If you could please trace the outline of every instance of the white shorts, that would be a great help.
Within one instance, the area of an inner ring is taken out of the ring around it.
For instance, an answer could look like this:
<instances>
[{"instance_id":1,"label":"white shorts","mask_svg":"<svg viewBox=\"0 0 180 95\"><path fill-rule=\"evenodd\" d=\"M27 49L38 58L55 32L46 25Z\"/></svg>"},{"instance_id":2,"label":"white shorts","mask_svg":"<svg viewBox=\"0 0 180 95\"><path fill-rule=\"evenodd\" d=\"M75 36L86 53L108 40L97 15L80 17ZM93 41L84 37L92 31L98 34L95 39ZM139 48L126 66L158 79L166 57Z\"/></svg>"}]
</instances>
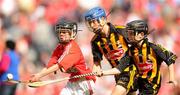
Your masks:
<instances>
[{"instance_id":1,"label":"white shorts","mask_svg":"<svg viewBox=\"0 0 180 95\"><path fill-rule=\"evenodd\" d=\"M80 80L75 82L67 82L67 84L62 90L59 95L92 95L95 88L95 86L94 88L95 84L93 80L88 80L82 79L84 80Z\"/></svg>"}]
</instances>

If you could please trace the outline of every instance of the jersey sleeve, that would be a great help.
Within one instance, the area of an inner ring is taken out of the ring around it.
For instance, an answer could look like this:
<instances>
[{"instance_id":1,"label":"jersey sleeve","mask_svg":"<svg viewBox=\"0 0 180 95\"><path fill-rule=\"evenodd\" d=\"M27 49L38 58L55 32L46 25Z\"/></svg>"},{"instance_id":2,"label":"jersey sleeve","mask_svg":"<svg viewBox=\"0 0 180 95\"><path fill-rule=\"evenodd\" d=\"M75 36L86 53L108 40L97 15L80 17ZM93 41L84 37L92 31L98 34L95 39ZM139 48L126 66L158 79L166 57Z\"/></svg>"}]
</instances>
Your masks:
<instances>
[{"instance_id":1,"label":"jersey sleeve","mask_svg":"<svg viewBox=\"0 0 180 95\"><path fill-rule=\"evenodd\" d=\"M61 50L60 45L58 45L53 52L47 65L47 68L51 67L53 65L58 63L58 60L59 58L62 54L62 48Z\"/></svg>"},{"instance_id":2,"label":"jersey sleeve","mask_svg":"<svg viewBox=\"0 0 180 95\"><path fill-rule=\"evenodd\" d=\"M157 56L161 59L169 66L171 64L175 63L175 61L177 58L177 56L163 47L160 45L151 44L151 45L153 48Z\"/></svg>"},{"instance_id":3,"label":"jersey sleeve","mask_svg":"<svg viewBox=\"0 0 180 95\"><path fill-rule=\"evenodd\" d=\"M126 67L130 66L132 63L132 59L128 54L124 54L126 55L124 56L120 59L119 63L116 67L120 72L124 71Z\"/></svg>"},{"instance_id":4,"label":"jersey sleeve","mask_svg":"<svg viewBox=\"0 0 180 95\"><path fill-rule=\"evenodd\" d=\"M102 54L98 47L98 45L93 42L91 42L91 45L93 57L94 62L98 62L102 60Z\"/></svg>"},{"instance_id":5,"label":"jersey sleeve","mask_svg":"<svg viewBox=\"0 0 180 95\"><path fill-rule=\"evenodd\" d=\"M126 30L125 26L115 26L116 32L121 35L124 36L126 36L127 32L126 34Z\"/></svg>"},{"instance_id":6,"label":"jersey sleeve","mask_svg":"<svg viewBox=\"0 0 180 95\"><path fill-rule=\"evenodd\" d=\"M127 41L127 37L128 39L126 29L124 26L116 26L116 30L118 34L122 35L125 41Z\"/></svg>"},{"instance_id":7,"label":"jersey sleeve","mask_svg":"<svg viewBox=\"0 0 180 95\"><path fill-rule=\"evenodd\" d=\"M116 26L116 31L123 36L127 35L126 34L126 29L124 27Z\"/></svg>"},{"instance_id":8,"label":"jersey sleeve","mask_svg":"<svg viewBox=\"0 0 180 95\"><path fill-rule=\"evenodd\" d=\"M71 44L71 46L64 51L65 53L65 54L62 59L63 60L60 60L58 64L60 65L58 66L62 68L66 71L72 67L76 64L78 64L80 61L82 57L80 49L78 48L79 47L73 44Z\"/></svg>"}]
</instances>

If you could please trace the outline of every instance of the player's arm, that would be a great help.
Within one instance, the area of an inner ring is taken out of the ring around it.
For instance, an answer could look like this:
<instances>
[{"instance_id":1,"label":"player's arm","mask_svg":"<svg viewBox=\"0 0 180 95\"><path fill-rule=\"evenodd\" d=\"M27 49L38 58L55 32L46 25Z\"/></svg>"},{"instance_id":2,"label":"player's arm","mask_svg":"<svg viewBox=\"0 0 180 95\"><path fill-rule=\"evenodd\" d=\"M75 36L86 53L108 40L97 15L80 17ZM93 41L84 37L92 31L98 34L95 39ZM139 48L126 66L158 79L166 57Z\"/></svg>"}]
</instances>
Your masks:
<instances>
[{"instance_id":1,"label":"player's arm","mask_svg":"<svg viewBox=\"0 0 180 95\"><path fill-rule=\"evenodd\" d=\"M168 66L169 76L169 83L173 83L176 87L177 86L177 82L176 82L174 68L174 64L172 64Z\"/></svg>"},{"instance_id":2,"label":"player's arm","mask_svg":"<svg viewBox=\"0 0 180 95\"><path fill-rule=\"evenodd\" d=\"M41 78L53 72L58 70L59 68L58 64L56 64L52 66L51 67L42 69L39 73L33 75L32 77L33 78L29 80L32 82L35 81L39 81L40 79Z\"/></svg>"},{"instance_id":3,"label":"player's arm","mask_svg":"<svg viewBox=\"0 0 180 95\"><path fill-rule=\"evenodd\" d=\"M177 85L177 81L176 83L175 78L174 74L175 76L174 69L174 65L175 61L177 58L177 56L163 47L161 45L157 45L155 48L155 51L160 58L164 61L166 61L164 62L168 65L169 79L169 83L173 83L173 84Z\"/></svg>"},{"instance_id":4,"label":"player's arm","mask_svg":"<svg viewBox=\"0 0 180 95\"><path fill-rule=\"evenodd\" d=\"M171 83L175 85L176 86L177 86L177 82L175 78L175 74L174 65L175 61L177 58L177 56L170 52L167 54L169 55L166 61L164 62L166 62L168 66L169 78L169 83Z\"/></svg>"},{"instance_id":5,"label":"player's arm","mask_svg":"<svg viewBox=\"0 0 180 95\"><path fill-rule=\"evenodd\" d=\"M121 58L118 65L114 68L107 70L102 71L101 75L106 75L104 76L109 75L114 75L119 74L123 71L130 65L132 60L130 56L126 55L125 56Z\"/></svg>"},{"instance_id":6,"label":"player's arm","mask_svg":"<svg viewBox=\"0 0 180 95\"><path fill-rule=\"evenodd\" d=\"M39 81L40 79L41 78L49 74L58 70L59 68L58 64L57 66L59 56L63 53L62 52L58 50L60 50L59 47L61 46L58 45L55 50L54 50L48 63L46 67L44 68L39 72L31 76L30 82L31 80L32 82L35 81Z\"/></svg>"},{"instance_id":7,"label":"player's arm","mask_svg":"<svg viewBox=\"0 0 180 95\"><path fill-rule=\"evenodd\" d=\"M92 42L91 43L92 50L94 65L93 66L93 70L91 71L95 72L100 73L102 72L101 67L102 54L97 45L98 44L96 44Z\"/></svg>"},{"instance_id":8,"label":"player's arm","mask_svg":"<svg viewBox=\"0 0 180 95\"><path fill-rule=\"evenodd\" d=\"M101 77L103 74L103 76L110 75L114 75L122 73L116 68L112 68L112 69L102 71Z\"/></svg>"},{"instance_id":9,"label":"player's arm","mask_svg":"<svg viewBox=\"0 0 180 95\"><path fill-rule=\"evenodd\" d=\"M175 76L174 69L174 65L175 61L177 58L177 56L171 52L162 47L160 47L160 48L162 52L160 56L162 57L160 58L164 58L163 59L168 66L169 78L169 83L173 83L173 84L177 85L177 83L175 79L175 78L174 74Z\"/></svg>"}]
</instances>

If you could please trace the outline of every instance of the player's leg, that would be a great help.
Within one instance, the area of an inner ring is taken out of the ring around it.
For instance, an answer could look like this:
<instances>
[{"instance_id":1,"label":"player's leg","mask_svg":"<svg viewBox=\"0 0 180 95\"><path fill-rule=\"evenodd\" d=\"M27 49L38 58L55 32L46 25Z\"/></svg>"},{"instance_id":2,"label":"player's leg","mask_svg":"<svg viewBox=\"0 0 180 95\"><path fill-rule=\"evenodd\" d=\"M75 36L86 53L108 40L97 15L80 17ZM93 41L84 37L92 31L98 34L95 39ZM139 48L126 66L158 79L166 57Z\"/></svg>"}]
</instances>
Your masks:
<instances>
[{"instance_id":1,"label":"player's leg","mask_svg":"<svg viewBox=\"0 0 180 95\"><path fill-rule=\"evenodd\" d=\"M68 82L66 86L64 87L66 88L63 88L60 94L61 95L92 95L94 90L94 85L95 85L93 80L87 80L84 78L82 79L81 79L75 82Z\"/></svg>"},{"instance_id":2,"label":"player's leg","mask_svg":"<svg viewBox=\"0 0 180 95\"><path fill-rule=\"evenodd\" d=\"M77 92L83 92L82 95L93 95L95 88L95 84L93 80L84 80L80 82L79 81L78 88L76 90ZM77 94L80 95L79 93Z\"/></svg>"},{"instance_id":3,"label":"player's leg","mask_svg":"<svg viewBox=\"0 0 180 95\"><path fill-rule=\"evenodd\" d=\"M128 67L119 75L116 75L115 77L116 83L116 87L113 89L112 94L113 95L126 95L130 93L128 92L135 92L136 90L137 89L133 87L136 87L133 85L137 84L134 82L138 82L136 80L136 73L137 75L136 67L133 65L132 65Z\"/></svg>"},{"instance_id":4,"label":"player's leg","mask_svg":"<svg viewBox=\"0 0 180 95\"><path fill-rule=\"evenodd\" d=\"M128 93L126 94L129 95L137 95L137 91L139 86L138 83L138 74L135 75L133 81L134 79L133 83L130 88Z\"/></svg>"},{"instance_id":5,"label":"player's leg","mask_svg":"<svg viewBox=\"0 0 180 95\"><path fill-rule=\"evenodd\" d=\"M73 86L71 82L67 82L66 86L62 89L59 95L70 95L74 92L72 91L74 90L70 89L74 87L74 84Z\"/></svg>"},{"instance_id":6,"label":"player's leg","mask_svg":"<svg viewBox=\"0 0 180 95\"><path fill-rule=\"evenodd\" d=\"M120 85L116 85L114 89L113 90L111 95L126 95L127 91L126 93L126 88L124 88L124 87Z\"/></svg>"},{"instance_id":7,"label":"player's leg","mask_svg":"<svg viewBox=\"0 0 180 95\"><path fill-rule=\"evenodd\" d=\"M130 85L130 87L125 86L127 85L123 85L125 84L129 84L126 82L122 82L123 84L120 84L115 86L115 87L112 92L112 95L138 95L136 94L137 88L137 86L134 86L138 84L134 82L138 82L137 81L133 81L133 84Z\"/></svg>"}]
</instances>

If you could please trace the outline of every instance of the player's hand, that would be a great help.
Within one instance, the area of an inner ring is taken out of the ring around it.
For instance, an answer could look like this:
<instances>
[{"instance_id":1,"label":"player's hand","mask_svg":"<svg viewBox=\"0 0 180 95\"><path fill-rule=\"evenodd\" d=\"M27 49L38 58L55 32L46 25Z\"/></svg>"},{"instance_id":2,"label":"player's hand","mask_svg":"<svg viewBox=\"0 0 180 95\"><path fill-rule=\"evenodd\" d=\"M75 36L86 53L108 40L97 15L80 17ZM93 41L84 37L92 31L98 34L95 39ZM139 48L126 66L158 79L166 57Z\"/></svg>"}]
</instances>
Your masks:
<instances>
[{"instance_id":1,"label":"player's hand","mask_svg":"<svg viewBox=\"0 0 180 95\"><path fill-rule=\"evenodd\" d=\"M100 77L103 76L103 72L104 71L100 70L95 72L99 78Z\"/></svg>"},{"instance_id":2,"label":"player's hand","mask_svg":"<svg viewBox=\"0 0 180 95\"><path fill-rule=\"evenodd\" d=\"M33 82L40 81L40 77L39 74L34 74L34 76L33 74L29 80L29 82Z\"/></svg>"}]
</instances>

